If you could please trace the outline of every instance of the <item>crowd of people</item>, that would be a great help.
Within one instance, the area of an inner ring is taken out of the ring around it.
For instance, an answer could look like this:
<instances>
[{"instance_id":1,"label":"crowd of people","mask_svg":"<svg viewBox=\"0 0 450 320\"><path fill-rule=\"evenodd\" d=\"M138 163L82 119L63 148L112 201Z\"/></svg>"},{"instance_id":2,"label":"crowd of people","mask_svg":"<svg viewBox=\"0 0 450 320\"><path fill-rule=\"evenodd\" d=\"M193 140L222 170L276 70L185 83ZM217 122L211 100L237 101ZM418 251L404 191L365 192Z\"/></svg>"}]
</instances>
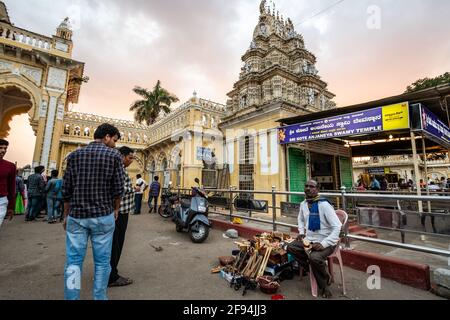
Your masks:
<instances>
[{"instance_id":1,"label":"crowd of people","mask_svg":"<svg viewBox=\"0 0 450 320\"><path fill-rule=\"evenodd\" d=\"M138 174L134 186L127 170L134 160L134 150L125 146L117 149L116 144L120 137L119 129L109 124L103 124L94 132L94 141L84 148L80 148L70 154L67 159L67 166L61 180L58 170L53 170L50 177L46 177L44 167L38 166L25 183L18 173L15 165L3 159L9 144L6 140L0 140L0 228L5 218L12 219L15 211L20 214L26 214L26 221L35 221L45 209L48 223L52 224L62 220L66 236L66 260L64 272L64 297L68 300L80 300L82 269L89 241L91 242L95 269L94 275L93 296L94 300L107 300L107 287L118 287L132 284L133 280L120 274L118 268L125 240L129 215L140 214L144 192L149 188L149 212L156 211L161 188L157 175L150 185ZM305 186L306 199L301 205L298 218L299 228L299 237L286 249L295 256L305 270L309 264L318 284L321 294L325 298L331 297L331 277L326 268L326 260L334 251L339 242L342 225L330 203L319 195L319 189L316 181L310 179ZM386 176L378 177L372 176L368 186L361 177L357 186L357 190L388 190L389 184ZM440 188L450 188L450 179L440 179ZM311 251L305 252L305 240L311 243ZM403 183L410 188L414 187L412 180ZM432 186L434 182L428 181L428 187Z\"/></svg>"},{"instance_id":2,"label":"crowd of people","mask_svg":"<svg viewBox=\"0 0 450 320\"><path fill-rule=\"evenodd\" d=\"M0 139L0 227L5 218L12 219L15 214L25 214L25 221L37 221L45 210L47 214L47 221L50 225L61 221L66 234L66 260L64 274L64 297L68 300L76 300L80 298L82 268L89 239L92 245L95 269L93 296L94 300L107 300L107 287L125 286L132 284L133 280L119 274L118 265L124 244L129 214L141 214L141 206L144 193L149 185L139 174L134 185L126 169L134 162L134 151L126 146L116 149L116 143L120 138L120 130L109 124L103 124L94 132L94 141L87 146L71 153L67 159L67 166L61 180L58 170L51 171L51 176L47 178L45 168L41 166L36 167L33 174L24 180L16 169L14 164L3 159L9 145L8 141ZM149 197L149 207L156 212L161 188L156 176L150 186Z\"/></svg>"},{"instance_id":3,"label":"crowd of people","mask_svg":"<svg viewBox=\"0 0 450 320\"><path fill-rule=\"evenodd\" d=\"M371 176L369 185L367 184L361 176L355 185L355 189L358 191L366 191L370 190L375 191L403 190L407 190L411 191L416 190L416 183L411 179L407 179L401 178L395 183L389 183L386 176ZM443 192L450 191L450 178L441 177L441 179L433 180L430 177L426 183L423 179L420 179L420 188L424 191L428 190L433 191L441 191Z\"/></svg>"}]
</instances>

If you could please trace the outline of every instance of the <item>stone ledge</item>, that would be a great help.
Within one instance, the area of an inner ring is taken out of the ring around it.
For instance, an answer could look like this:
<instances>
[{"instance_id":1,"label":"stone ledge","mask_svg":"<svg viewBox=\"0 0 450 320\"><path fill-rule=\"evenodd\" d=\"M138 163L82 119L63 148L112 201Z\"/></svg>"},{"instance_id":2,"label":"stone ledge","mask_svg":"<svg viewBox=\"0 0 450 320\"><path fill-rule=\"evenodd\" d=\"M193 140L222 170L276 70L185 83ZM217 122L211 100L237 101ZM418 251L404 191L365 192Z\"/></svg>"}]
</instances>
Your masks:
<instances>
[{"instance_id":1,"label":"stone ledge","mask_svg":"<svg viewBox=\"0 0 450 320\"><path fill-rule=\"evenodd\" d=\"M449 269L439 268L435 270L434 270L433 274L434 278L433 276L434 281L432 281L438 285L438 286L443 287L449 290L450 290L450 271Z\"/></svg>"}]
</instances>

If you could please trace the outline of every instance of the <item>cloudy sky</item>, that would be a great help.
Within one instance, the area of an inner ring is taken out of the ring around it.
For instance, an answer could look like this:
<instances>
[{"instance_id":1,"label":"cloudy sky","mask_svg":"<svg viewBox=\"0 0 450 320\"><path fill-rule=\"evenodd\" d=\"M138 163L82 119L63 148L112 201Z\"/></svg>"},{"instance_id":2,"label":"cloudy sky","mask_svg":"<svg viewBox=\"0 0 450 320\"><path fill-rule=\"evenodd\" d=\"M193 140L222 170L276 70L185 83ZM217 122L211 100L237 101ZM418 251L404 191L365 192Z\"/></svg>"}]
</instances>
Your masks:
<instances>
[{"instance_id":1,"label":"cloudy sky","mask_svg":"<svg viewBox=\"0 0 450 320\"><path fill-rule=\"evenodd\" d=\"M258 21L260 0L11 0L5 0L11 20L17 26L45 35L53 35L57 26L66 16L71 17L74 29L74 59L86 63L85 74L91 79L82 89L79 104L72 106L73 111L92 113L117 118L132 120L133 116L127 109L136 98L131 89L136 85L151 88L159 78L165 88L177 95L182 102L190 98L195 89L200 97L223 103L238 77L242 54L249 48L254 28ZM317 67L323 80L328 83L330 91L336 94L335 101L340 107L402 93L408 85L419 78L436 76L450 70L449 0L275 0L276 7L284 17L290 17L299 33L304 36L306 46L318 59ZM34 136L25 116L14 118L10 139L13 143L6 158L21 165L31 163Z\"/></svg>"}]
</instances>

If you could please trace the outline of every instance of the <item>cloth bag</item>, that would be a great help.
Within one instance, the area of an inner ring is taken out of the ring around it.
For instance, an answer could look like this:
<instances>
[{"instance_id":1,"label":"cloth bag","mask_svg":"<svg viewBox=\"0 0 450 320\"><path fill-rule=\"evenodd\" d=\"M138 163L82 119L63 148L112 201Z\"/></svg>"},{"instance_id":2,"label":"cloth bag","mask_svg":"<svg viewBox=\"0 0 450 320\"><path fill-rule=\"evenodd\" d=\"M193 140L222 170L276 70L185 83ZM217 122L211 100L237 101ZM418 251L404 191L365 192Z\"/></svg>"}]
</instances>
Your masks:
<instances>
[{"instance_id":1,"label":"cloth bag","mask_svg":"<svg viewBox=\"0 0 450 320\"><path fill-rule=\"evenodd\" d=\"M15 214L17 215L21 215L25 213L25 208L22 196L19 192L16 197L15 210Z\"/></svg>"}]
</instances>

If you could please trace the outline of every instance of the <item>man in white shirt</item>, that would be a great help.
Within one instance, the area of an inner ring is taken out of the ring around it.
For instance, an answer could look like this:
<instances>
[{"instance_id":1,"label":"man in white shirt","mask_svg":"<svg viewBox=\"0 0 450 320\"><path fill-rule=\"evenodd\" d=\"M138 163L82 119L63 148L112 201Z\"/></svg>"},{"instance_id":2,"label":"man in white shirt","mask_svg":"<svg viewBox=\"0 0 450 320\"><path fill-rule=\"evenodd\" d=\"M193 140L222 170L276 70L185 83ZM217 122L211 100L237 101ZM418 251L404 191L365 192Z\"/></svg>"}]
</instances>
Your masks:
<instances>
[{"instance_id":1,"label":"man in white shirt","mask_svg":"<svg viewBox=\"0 0 450 320\"><path fill-rule=\"evenodd\" d=\"M141 175L139 174L135 177L137 178L135 188L135 209L134 214L141 214L141 210L142 202L143 195L148 186L148 184L143 180Z\"/></svg>"},{"instance_id":2,"label":"man in white shirt","mask_svg":"<svg viewBox=\"0 0 450 320\"><path fill-rule=\"evenodd\" d=\"M288 245L287 251L295 256L301 266L307 271L309 263L316 279L322 297L327 298L332 296L329 287L331 283L331 278L328 272L326 263L327 257L333 253L335 248L339 241L339 237L342 225L332 205L325 199L320 199L318 184L315 180L309 180L305 186L305 190L306 200L301 203L298 218L298 225L299 235L297 240Z\"/></svg>"}]
</instances>

